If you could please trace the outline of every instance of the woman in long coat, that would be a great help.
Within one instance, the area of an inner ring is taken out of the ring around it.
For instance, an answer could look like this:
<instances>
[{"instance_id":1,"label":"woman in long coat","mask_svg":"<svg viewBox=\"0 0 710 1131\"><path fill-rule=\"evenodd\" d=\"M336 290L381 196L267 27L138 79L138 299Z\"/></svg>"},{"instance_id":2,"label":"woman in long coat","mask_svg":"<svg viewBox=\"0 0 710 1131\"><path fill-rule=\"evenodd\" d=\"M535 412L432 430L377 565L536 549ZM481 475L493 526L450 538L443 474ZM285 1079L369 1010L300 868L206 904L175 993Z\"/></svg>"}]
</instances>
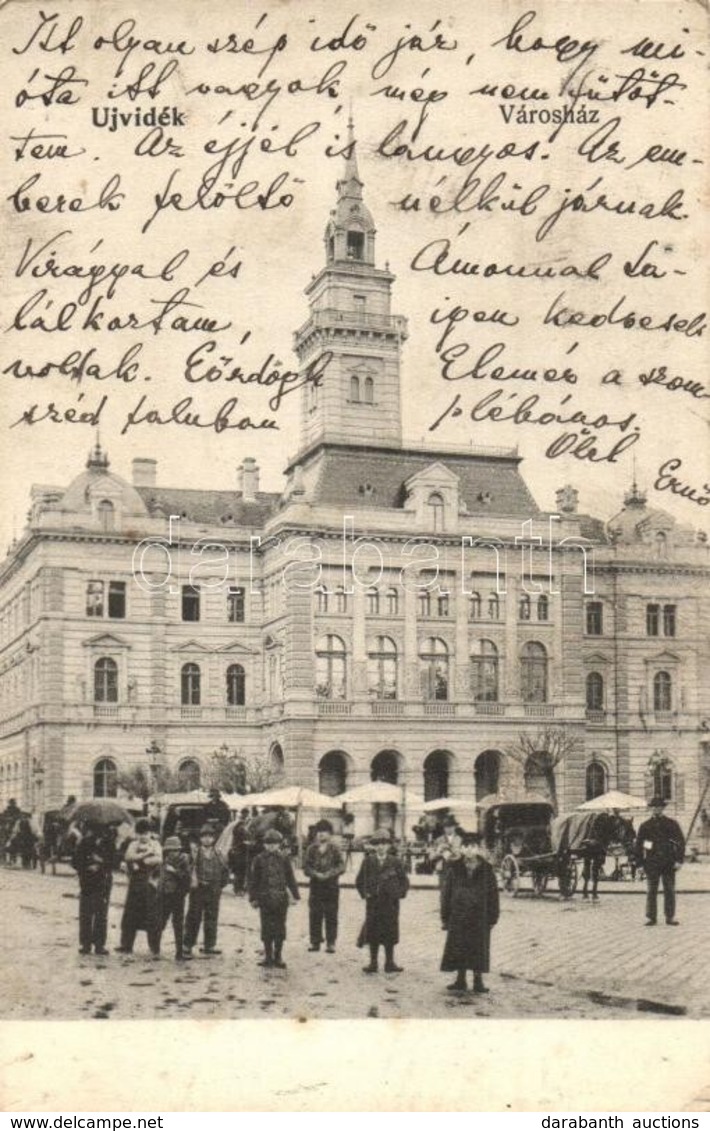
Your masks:
<instances>
[{"instance_id":1,"label":"woman in long coat","mask_svg":"<svg viewBox=\"0 0 710 1131\"><path fill-rule=\"evenodd\" d=\"M474 993L488 993L481 976L490 969L490 934L499 917L499 899L496 878L492 867L478 852L479 837L475 834L463 834L462 858L452 862L445 875L441 905L443 926L448 932L441 964L442 971L457 973L457 979L448 988L454 990L467 989L466 970L472 970L474 975Z\"/></svg>"},{"instance_id":2,"label":"woman in long coat","mask_svg":"<svg viewBox=\"0 0 710 1131\"><path fill-rule=\"evenodd\" d=\"M132 953L136 935L139 930L146 930L151 953L155 959L160 957L161 918L159 893L162 851L159 841L151 834L149 821L141 817L135 824L135 838L130 842L124 857L128 873L128 888L121 923L121 941L116 950L122 953Z\"/></svg>"},{"instance_id":3,"label":"woman in long coat","mask_svg":"<svg viewBox=\"0 0 710 1131\"><path fill-rule=\"evenodd\" d=\"M394 962L394 948L399 940L399 901L406 896L409 884L403 865L391 848L387 834L380 834L373 837L374 851L366 853L355 882L360 896L366 900L366 919L358 940L358 946L369 945L371 963L363 969L367 973L375 973L378 969L378 952L381 944L385 949L385 972L394 973L403 970Z\"/></svg>"}]
</instances>

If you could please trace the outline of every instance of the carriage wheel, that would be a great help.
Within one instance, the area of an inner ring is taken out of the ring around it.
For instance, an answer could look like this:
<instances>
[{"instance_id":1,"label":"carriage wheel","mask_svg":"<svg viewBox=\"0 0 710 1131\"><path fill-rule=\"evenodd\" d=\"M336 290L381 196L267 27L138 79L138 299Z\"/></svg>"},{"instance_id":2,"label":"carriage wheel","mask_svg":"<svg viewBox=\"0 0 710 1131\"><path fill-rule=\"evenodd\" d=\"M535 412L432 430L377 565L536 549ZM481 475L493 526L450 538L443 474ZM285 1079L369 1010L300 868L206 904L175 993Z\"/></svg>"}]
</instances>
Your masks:
<instances>
[{"instance_id":1,"label":"carriage wheel","mask_svg":"<svg viewBox=\"0 0 710 1131\"><path fill-rule=\"evenodd\" d=\"M578 881L578 874L576 861L570 857L561 864L559 874L559 887L560 893L563 898L571 898L574 894L576 890Z\"/></svg>"},{"instance_id":2,"label":"carriage wheel","mask_svg":"<svg viewBox=\"0 0 710 1131\"><path fill-rule=\"evenodd\" d=\"M509 896L516 897L518 893L520 884L520 873L518 863L514 856L510 855L506 855L502 860L500 870L503 892Z\"/></svg>"},{"instance_id":3,"label":"carriage wheel","mask_svg":"<svg viewBox=\"0 0 710 1131\"><path fill-rule=\"evenodd\" d=\"M532 880L534 893L539 896L543 895L547 888L549 877L549 873L539 870L535 870L532 874Z\"/></svg>"}]
</instances>

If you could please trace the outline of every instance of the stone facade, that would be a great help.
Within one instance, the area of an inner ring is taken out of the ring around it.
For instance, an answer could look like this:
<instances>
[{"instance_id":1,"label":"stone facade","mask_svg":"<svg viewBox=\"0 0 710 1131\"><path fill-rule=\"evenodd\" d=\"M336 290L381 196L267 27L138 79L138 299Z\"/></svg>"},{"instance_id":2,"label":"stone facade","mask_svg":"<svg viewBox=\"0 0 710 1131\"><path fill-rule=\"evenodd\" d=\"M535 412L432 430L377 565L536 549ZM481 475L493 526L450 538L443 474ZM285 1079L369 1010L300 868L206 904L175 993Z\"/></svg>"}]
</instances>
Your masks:
<instances>
[{"instance_id":1,"label":"stone facade","mask_svg":"<svg viewBox=\"0 0 710 1131\"><path fill-rule=\"evenodd\" d=\"M650 507L634 485L619 515L607 524L578 513L574 489L561 490L556 514L541 513L524 484L516 451L408 447L400 441L400 347L406 336L406 320L390 313L391 274L375 265L375 233L353 156L349 159L326 232L326 263L308 289L312 314L295 338L301 369L324 375L303 387L301 449L288 465L283 493L261 492L255 460L244 460L235 489L204 491L159 487L154 460L134 460L132 482L114 473L99 445L70 485L34 487L27 527L0 567L0 797L30 809L58 806L70 792L84 797L113 787L112 773L151 763L176 768L189 759L207 773L211 753L223 747L273 759L289 781L332 792L378 777L405 783L414 795L471 798L495 791L511 797L546 784L513 754L522 734L561 741L564 755L554 769L560 809L570 809L604 787L645 795L661 788L687 828L707 777L710 730L710 615L708 546L690 530Z\"/></svg>"}]
</instances>

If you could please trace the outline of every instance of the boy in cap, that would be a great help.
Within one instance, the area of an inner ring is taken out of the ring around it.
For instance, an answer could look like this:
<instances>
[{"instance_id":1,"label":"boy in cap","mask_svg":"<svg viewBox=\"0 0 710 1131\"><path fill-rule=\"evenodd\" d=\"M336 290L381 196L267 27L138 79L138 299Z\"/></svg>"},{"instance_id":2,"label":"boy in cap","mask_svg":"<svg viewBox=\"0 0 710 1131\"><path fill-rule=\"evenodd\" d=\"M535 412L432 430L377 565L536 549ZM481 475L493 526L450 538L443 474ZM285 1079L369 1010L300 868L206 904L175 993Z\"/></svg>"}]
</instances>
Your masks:
<instances>
[{"instance_id":1,"label":"boy in cap","mask_svg":"<svg viewBox=\"0 0 710 1131\"><path fill-rule=\"evenodd\" d=\"M285 968L286 964L282 956L283 944L286 937L286 920L289 903L289 892L295 902L300 899L297 883L290 859L281 852L283 837L277 830L271 829L264 834L264 849L253 861L249 881L249 896L251 905L260 910L261 936L264 946L264 958L258 964L267 967Z\"/></svg>"},{"instance_id":2,"label":"boy in cap","mask_svg":"<svg viewBox=\"0 0 710 1131\"><path fill-rule=\"evenodd\" d=\"M338 926L339 890L339 876L346 870L340 848L332 840L333 825L328 820L321 820L315 826L315 842L308 847L304 863L304 872L310 879L309 910L310 944L309 950L313 952L319 951L323 938L323 926L325 926L326 953L334 953Z\"/></svg>"},{"instance_id":3,"label":"boy in cap","mask_svg":"<svg viewBox=\"0 0 710 1131\"><path fill-rule=\"evenodd\" d=\"M401 972L402 968L395 964L394 949L399 940L399 903L407 894L409 882L401 862L392 848L388 834L381 832L372 837L371 841L374 851L366 853L356 879L356 887L362 898L366 900L366 919L358 940L358 946L368 945L370 952L370 964L362 969L368 974L377 972L379 946L383 945L385 953L385 973Z\"/></svg>"},{"instance_id":4,"label":"boy in cap","mask_svg":"<svg viewBox=\"0 0 710 1131\"><path fill-rule=\"evenodd\" d=\"M457 971L456 981L447 988L454 991L467 990L466 971L472 969L474 978L473 993L487 993L482 976L490 967L490 934L499 917L499 900L497 882L493 868L479 852L480 835L460 830L462 856L450 863L443 880L441 907L442 924L448 933L440 968L446 972Z\"/></svg>"},{"instance_id":5,"label":"boy in cap","mask_svg":"<svg viewBox=\"0 0 710 1131\"><path fill-rule=\"evenodd\" d=\"M206 955L217 955L221 953L216 947L220 899L222 890L228 879L228 869L218 854L215 845L216 838L214 826L208 822L200 829L200 842L193 859L193 870L185 926L184 959L192 959L192 950L198 938L201 925L204 919L203 947L200 952Z\"/></svg>"},{"instance_id":6,"label":"boy in cap","mask_svg":"<svg viewBox=\"0 0 710 1131\"><path fill-rule=\"evenodd\" d=\"M161 935L171 918L175 943L175 961L182 961L184 957L183 944L184 932L185 902L190 886L192 863L189 855L184 851L178 835L166 838L163 847L163 862L161 872Z\"/></svg>"}]
</instances>

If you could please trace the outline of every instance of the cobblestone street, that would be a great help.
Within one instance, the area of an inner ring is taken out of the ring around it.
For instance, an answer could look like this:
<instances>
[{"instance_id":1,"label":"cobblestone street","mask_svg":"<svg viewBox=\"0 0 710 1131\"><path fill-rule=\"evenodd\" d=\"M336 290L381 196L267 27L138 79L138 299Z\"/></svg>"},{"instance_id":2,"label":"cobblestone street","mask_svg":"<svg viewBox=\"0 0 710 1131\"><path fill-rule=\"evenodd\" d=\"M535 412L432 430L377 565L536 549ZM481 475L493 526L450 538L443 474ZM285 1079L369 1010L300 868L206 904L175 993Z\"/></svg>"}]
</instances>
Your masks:
<instances>
[{"instance_id":1,"label":"cobblestone street","mask_svg":"<svg viewBox=\"0 0 710 1131\"><path fill-rule=\"evenodd\" d=\"M302 888L302 901L289 912L286 971L264 971L256 965L260 952L258 914L226 888L220 918L221 956L175 965L170 930L165 934L162 961L150 961L144 934L139 936L135 956L80 957L77 952L77 882L68 872L55 877L4 869L0 877L2 887L4 1019L275 1018L566 1018L710 1017L710 994L704 960L710 926L710 896L704 891L680 891L678 912L680 927L644 929L643 884L603 894L599 903L584 903L579 896L565 903L552 893L538 900L523 892L516 900L503 897L501 921L494 932L489 996L453 996L444 989L451 976L438 971L445 936L439 926L437 890L412 890L402 906L401 943L397 955L405 973L367 977L361 971L366 956L353 945L363 916L362 904L351 886L342 891L340 936L337 955L307 953L307 888ZM125 886L120 880L113 887L108 946L116 946ZM686 870L692 886L699 886L699 871Z\"/></svg>"}]
</instances>

